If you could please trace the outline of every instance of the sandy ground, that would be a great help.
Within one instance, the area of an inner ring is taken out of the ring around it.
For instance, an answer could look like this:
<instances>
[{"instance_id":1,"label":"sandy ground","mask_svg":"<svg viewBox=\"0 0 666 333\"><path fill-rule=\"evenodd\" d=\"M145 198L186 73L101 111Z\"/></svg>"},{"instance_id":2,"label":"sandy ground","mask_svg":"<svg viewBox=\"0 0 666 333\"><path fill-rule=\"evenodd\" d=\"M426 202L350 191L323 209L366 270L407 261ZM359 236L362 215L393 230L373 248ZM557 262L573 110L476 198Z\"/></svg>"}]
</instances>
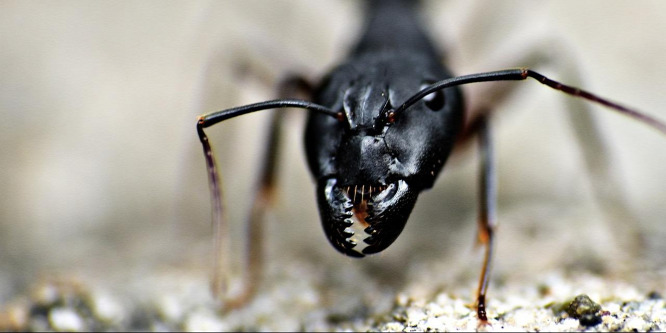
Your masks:
<instances>
[{"instance_id":1,"label":"sandy ground","mask_svg":"<svg viewBox=\"0 0 666 333\"><path fill-rule=\"evenodd\" d=\"M382 254L361 260L345 258L330 247L321 232L311 182L302 156L302 113L289 111L281 163L279 201L268 222L267 269L258 297L246 308L220 315L207 287L211 257L209 197L203 158L193 125L199 113L272 98L274 83L287 72L300 72L315 80L343 56L360 24L356 2L246 1L215 2L2 2L0 13L0 113L0 189L0 329L61 330L474 330L478 323L468 306L474 297L481 253L473 248L476 212L476 158L473 151L453 158L433 189L422 195L401 238ZM525 82L509 99L498 105L495 126L498 150L500 232L489 301L490 330L665 330L666 258L665 228L666 139L653 130L596 107L592 111L609 147L606 155L617 186L604 191L621 193L634 214L618 223L603 200L598 200L583 163L561 94ZM448 62L457 75L524 65L525 53L535 49L558 59L536 67L547 75L567 81L560 64L575 67L583 87L666 120L664 106L666 4L660 1L504 2L427 2L426 18L436 40L448 49ZM242 221L252 194L266 116L259 113L222 124L210 133L220 160L231 221ZM600 323L588 327L559 309L581 293L601 305ZM233 223L232 265L240 266L243 224ZM632 232L640 232L644 241L640 253L624 243ZM468 89L468 96L479 96L479 90ZM240 279L235 268L232 281Z\"/></svg>"}]
</instances>

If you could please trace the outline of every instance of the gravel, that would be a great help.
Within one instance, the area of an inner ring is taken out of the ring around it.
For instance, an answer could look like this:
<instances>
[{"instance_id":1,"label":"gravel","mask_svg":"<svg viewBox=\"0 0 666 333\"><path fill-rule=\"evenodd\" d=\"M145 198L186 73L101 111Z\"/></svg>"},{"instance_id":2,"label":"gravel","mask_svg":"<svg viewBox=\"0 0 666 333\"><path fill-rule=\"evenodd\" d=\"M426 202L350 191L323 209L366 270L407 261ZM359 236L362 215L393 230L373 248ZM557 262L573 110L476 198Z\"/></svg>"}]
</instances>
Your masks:
<instances>
[{"instance_id":1,"label":"gravel","mask_svg":"<svg viewBox=\"0 0 666 333\"><path fill-rule=\"evenodd\" d=\"M191 271L166 271L130 285L120 292L113 292L93 280L72 277L46 280L34 285L28 295L21 295L6 304L0 315L0 330L41 331L133 331L137 330L160 331L182 330L187 331L468 331L472 330L493 331L663 331L666 327L666 301L660 295L664 289L650 290L618 280L587 273L565 274L550 272L539 276L510 279L490 287L488 326L480 326L471 303L474 287L473 282L443 286L437 291L426 285L410 283L402 290L394 290L375 281L362 271L351 270L328 277L312 263L299 262L273 268L269 273L271 283L264 283L258 296L244 308L224 312L209 295L205 274L195 274Z\"/></svg>"}]
</instances>

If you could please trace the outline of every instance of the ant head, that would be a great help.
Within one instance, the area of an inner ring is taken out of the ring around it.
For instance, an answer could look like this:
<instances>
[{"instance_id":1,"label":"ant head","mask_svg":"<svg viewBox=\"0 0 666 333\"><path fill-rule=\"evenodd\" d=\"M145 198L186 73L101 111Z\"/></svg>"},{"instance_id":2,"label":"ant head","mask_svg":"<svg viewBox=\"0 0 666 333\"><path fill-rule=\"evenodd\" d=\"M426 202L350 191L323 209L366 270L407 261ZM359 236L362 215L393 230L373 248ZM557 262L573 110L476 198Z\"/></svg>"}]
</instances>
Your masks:
<instances>
[{"instance_id":1,"label":"ant head","mask_svg":"<svg viewBox=\"0 0 666 333\"><path fill-rule=\"evenodd\" d=\"M457 87L433 91L412 102L406 112L402 112L393 117L390 112L433 82L432 78L449 76L443 68L407 57L398 62L388 62L379 55L364 59L363 65L346 65L325 80L315 97L315 102L329 107L344 116L337 118L311 113L306 131L306 151L310 168L318 183L317 195L322 224L327 237L334 247L346 255L358 257L382 251L395 241L403 229L421 191L432 186L452 148L462 121L462 97Z\"/></svg>"}]
</instances>

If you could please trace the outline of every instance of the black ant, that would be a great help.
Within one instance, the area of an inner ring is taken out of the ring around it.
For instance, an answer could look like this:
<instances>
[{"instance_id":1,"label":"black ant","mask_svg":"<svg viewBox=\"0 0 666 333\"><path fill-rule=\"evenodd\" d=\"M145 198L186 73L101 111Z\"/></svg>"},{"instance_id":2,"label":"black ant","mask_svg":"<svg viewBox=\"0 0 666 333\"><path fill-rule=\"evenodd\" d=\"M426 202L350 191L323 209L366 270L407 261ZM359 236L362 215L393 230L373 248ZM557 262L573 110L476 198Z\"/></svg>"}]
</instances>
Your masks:
<instances>
[{"instance_id":1,"label":"black ant","mask_svg":"<svg viewBox=\"0 0 666 333\"><path fill-rule=\"evenodd\" d=\"M478 317L482 323L487 323L486 300L495 235L496 181L492 139L489 128L489 111L474 113L474 117L466 121L463 99L459 86L478 82L534 80L563 93L597 103L642 122L666 135L666 124L647 115L584 90L557 82L527 68L505 70L453 77L441 63L440 53L424 32L415 11L416 0L375 0L368 3L365 31L345 62L335 68L315 88L298 79L289 80L285 86L309 92L312 101L296 99L279 99L247 105L202 115L197 122L197 131L205 153L213 205L213 215L218 253L224 238L220 179L205 128L234 117L257 111L280 108L300 108L310 111L305 132L305 146L308 165L317 185L316 193L322 225L328 239L335 249L348 256L359 257L380 252L392 244L402 231L420 193L432 187L454 147L478 136L481 150L480 209L478 228L478 241L485 249L476 302ZM261 232L259 224L268 201L274 181L275 155L271 153L261 175L261 187L252 207L249 238ZM252 296L257 285L261 263L260 246L252 246L249 262L249 275L243 294L227 303L231 306L243 304ZM217 259L213 287L216 295L223 291L219 273L225 269ZM280 120L276 116L271 133L275 133Z\"/></svg>"}]
</instances>

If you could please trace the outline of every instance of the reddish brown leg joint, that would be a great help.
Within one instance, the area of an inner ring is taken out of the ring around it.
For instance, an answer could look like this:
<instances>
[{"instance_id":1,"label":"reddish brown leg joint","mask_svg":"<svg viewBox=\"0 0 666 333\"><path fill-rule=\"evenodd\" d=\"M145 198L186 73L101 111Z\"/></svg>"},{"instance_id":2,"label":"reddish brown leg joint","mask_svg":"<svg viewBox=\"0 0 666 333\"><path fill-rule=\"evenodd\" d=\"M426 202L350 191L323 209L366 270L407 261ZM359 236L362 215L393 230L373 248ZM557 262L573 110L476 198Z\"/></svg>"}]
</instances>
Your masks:
<instances>
[{"instance_id":1,"label":"reddish brown leg joint","mask_svg":"<svg viewBox=\"0 0 666 333\"><path fill-rule=\"evenodd\" d=\"M492 139L488 122L487 116L482 116L479 120L479 146L480 160L479 219L478 242L483 245L485 249L483 262L477 292L477 315L482 324L487 324L486 302L485 301L489 281L493 247L494 247L494 231L496 223L495 217L496 203L496 170L493 155L494 157Z\"/></svg>"}]
</instances>

